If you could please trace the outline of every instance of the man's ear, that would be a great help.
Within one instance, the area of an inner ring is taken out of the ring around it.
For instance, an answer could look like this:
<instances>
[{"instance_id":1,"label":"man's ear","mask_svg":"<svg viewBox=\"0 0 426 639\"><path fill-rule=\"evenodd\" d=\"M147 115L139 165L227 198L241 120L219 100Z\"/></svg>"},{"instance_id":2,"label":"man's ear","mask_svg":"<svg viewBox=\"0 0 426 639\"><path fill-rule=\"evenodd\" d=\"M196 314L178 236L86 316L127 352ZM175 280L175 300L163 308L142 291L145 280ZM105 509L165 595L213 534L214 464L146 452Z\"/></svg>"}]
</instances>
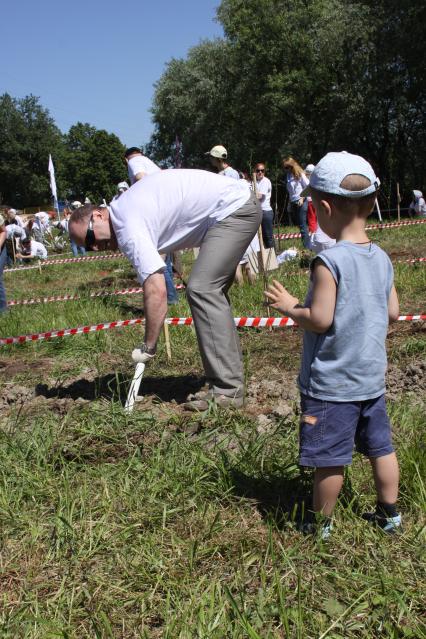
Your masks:
<instances>
[{"instance_id":1,"label":"man's ear","mask_svg":"<svg viewBox=\"0 0 426 639\"><path fill-rule=\"evenodd\" d=\"M97 208L95 209L94 209L92 214L93 218L100 220L106 220L109 215L108 209L104 208L100 209L101 208Z\"/></svg>"}]
</instances>

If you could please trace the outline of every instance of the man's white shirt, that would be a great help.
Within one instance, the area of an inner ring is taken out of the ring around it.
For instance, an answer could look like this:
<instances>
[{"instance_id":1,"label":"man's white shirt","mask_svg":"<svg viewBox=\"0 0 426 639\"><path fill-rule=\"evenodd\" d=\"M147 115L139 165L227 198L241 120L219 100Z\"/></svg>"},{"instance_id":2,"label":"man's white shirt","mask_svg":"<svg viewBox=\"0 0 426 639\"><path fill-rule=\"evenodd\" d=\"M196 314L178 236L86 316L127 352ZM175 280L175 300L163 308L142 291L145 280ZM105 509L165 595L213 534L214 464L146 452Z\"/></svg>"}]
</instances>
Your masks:
<instances>
[{"instance_id":1,"label":"man's white shirt","mask_svg":"<svg viewBox=\"0 0 426 639\"><path fill-rule=\"evenodd\" d=\"M223 176L232 178L238 180L240 179L239 172L234 169L230 166L229 166L224 169L222 169L219 173L219 175L223 175Z\"/></svg>"},{"instance_id":2,"label":"man's white shirt","mask_svg":"<svg viewBox=\"0 0 426 639\"><path fill-rule=\"evenodd\" d=\"M205 235L209 228L238 210L249 199L250 191L248 183L244 180L237 180L202 170L188 169L170 169L146 176L135 184L118 199L110 203L110 216L119 247L132 263L142 284L150 274L164 270L164 263L159 254L200 246Z\"/></svg>"},{"instance_id":3,"label":"man's white shirt","mask_svg":"<svg viewBox=\"0 0 426 639\"><path fill-rule=\"evenodd\" d=\"M148 175L161 171L160 167L159 167L151 160L145 156L141 155L137 155L128 160L128 174L131 184L134 184L136 181L136 176L139 172Z\"/></svg>"}]
</instances>

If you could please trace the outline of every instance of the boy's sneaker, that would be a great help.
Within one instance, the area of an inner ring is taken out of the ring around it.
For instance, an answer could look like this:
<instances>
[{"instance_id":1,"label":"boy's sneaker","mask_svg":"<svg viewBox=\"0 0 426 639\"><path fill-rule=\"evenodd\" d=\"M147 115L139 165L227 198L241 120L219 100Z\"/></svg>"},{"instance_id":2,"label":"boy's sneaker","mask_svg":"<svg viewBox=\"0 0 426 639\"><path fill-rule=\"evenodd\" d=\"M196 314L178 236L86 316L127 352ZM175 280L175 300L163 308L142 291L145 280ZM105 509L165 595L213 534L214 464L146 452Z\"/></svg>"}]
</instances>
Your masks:
<instances>
[{"instance_id":1,"label":"boy's sneaker","mask_svg":"<svg viewBox=\"0 0 426 639\"><path fill-rule=\"evenodd\" d=\"M327 540L330 538L333 527L332 521L329 520L321 524L322 523L318 523L310 522L302 524L300 529L303 534L308 535L316 535L319 539L323 540Z\"/></svg>"},{"instance_id":2,"label":"boy's sneaker","mask_svg":"<svg viewBox=\"0 0 426 639\"><path fill-rule=\"evenodd\" d=\"M402 530L402 519L400 513L392 517L385 517L374 512L372 513L363 513L361 518L378 527L387 534L394 534L397 532Z\"/></svg>"}]
</instances>

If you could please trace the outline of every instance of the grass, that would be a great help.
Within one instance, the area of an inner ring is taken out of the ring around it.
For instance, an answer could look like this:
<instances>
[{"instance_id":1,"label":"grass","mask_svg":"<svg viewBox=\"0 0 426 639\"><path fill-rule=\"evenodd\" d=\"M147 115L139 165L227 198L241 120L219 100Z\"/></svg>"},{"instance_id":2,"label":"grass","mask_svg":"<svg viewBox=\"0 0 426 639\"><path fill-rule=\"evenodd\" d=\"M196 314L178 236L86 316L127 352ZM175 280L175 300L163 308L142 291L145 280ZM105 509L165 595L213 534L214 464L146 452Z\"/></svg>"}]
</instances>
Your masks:
<instances>
[{"instance_id":1,"label":"grass","mask_svg":"<svg viewBox=\"0 0 426 639\"><path fill-rule=\"evenodd\" d=\"M118 392L124 397L132 371L128 353L141 334L140 329L126 329L1 349L1 389L4 396L17 386L44 384L52 393L51 400L18 402L0 414L0 637L7 639L94 638L236 639L426 637L423 594L425 589L424 548L426 491L425 486L424 405L406 391L389 405L401 471L401 508L404 519L404 533L392 539L367 527L358 515L375 504L368 464L358 454L346 475L344 491L336 513L336 527L329 544L302 536L295 525L309 501L311 475L297 466L297 413L261 433L253 417L242 412L210 412L204 416L186 417L170 403L158 403L164 412L137 410L126 416ZM141 298L131 296L13 308L0 322L0 334L9 335L131 317L140 314ZM131 268L124 261L52 267L5 276L9 297L72 292L107 285L110 289L132 280ZM241 333L248 376L289 378L297 371L301 334L291 329L275 331L245 329ZM163 345L142 386L171 394L202 373L192 328L171 328L173 360L167 364ZM392 327L388 342L390 363L402 369L424 357L425 341L421 326L401 323ZM402 313L425 311L425 266L394 264ZM405 251L426 255L426 230L422 226L380 232L381 245L392 254ZM261 283L254 288L231 289L235 315L264 315ZM285 264L278 276L301 298L307 286L307 274L294 274L295 264ZM88 396L92 401L60 403L54 389L63 389L65 396ZM182 298L172 315L189 315L186 301Z\"/></svg>"}]
</instances>

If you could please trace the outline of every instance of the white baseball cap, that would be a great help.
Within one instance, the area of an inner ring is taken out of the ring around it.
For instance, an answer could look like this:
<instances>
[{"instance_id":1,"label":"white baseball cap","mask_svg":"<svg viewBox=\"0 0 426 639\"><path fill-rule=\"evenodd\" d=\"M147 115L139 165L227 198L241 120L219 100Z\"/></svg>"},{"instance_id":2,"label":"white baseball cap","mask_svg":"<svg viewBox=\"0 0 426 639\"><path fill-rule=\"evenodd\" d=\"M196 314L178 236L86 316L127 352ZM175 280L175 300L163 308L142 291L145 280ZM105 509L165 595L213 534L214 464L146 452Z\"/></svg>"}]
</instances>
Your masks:
<instances>
[{"instance_id":1,"label":"white baseball cap","mask_svg":"<svg viewBox=\"0 0 426 639\"><path fill-rule=\"evenodd\" d=\"M305 168L305 172L312 173L314 171L315 167L315 165L311 163L308 163Z\"/></svg>"},{"instance_id":2,"label":"white baseball cap","mask_svg":"<svg viewBox=\"0 0 426 639\"><path fill-rule=\"evenodd\" d=\"M124 181L117 184L117 188L120 192L120 190L125 190L129 189L129 186L127 182L125 181Z\"/></svg>"},{"instance_id":3,"label":"white baseball cap","mask_svg":"<svg viewBox=\"0 0 426 639\"><path fill-rule=\"evenodd\" d=\"M11 215L15 215L17 214L17 210L13 208L9 208L11 209L8 209L8 213Z\"/></svg>"},{"instance_id":4,"label":"white baseball cap","mask_svg":"<svg viewBox=\"0 0 426 639\"><path fill-rule=\"evenodd\" d=\"M209 151L205 153L205 155L209 155L216 158L222 159L226 159L227 157L227 151L225 147L221 145L216 145Z\"/></svg>"},{"instance_id":5,"label":"white baseball cap","mask_svg":"<svg viewBox=\"0 0 426 639\"><path fill-rule=\"evenodd\" d=\"M82 205L83 204L79 201L73 201L71 204L71 208L74 210L80 208Z\"/></svg>"},{"instance_id":6,"label":"white baseball cap","mask_svg":"<svg viewBox=\"0 0 426 639\"><path fill-rule=\"evenodd\" d=\"M380 185L380 181L369 162L360 156L343 151L341 152L330 152L321 159L316 166L310 177L310 185L306 187L302 193L303 197L309 194L311 188L323 192L347 197L357 199L375 193L378 189ZM351 191L340 186L342 182L348 175L362 175L370 181L370 186L358 191Z\"/></svg>"}]
</instances>

